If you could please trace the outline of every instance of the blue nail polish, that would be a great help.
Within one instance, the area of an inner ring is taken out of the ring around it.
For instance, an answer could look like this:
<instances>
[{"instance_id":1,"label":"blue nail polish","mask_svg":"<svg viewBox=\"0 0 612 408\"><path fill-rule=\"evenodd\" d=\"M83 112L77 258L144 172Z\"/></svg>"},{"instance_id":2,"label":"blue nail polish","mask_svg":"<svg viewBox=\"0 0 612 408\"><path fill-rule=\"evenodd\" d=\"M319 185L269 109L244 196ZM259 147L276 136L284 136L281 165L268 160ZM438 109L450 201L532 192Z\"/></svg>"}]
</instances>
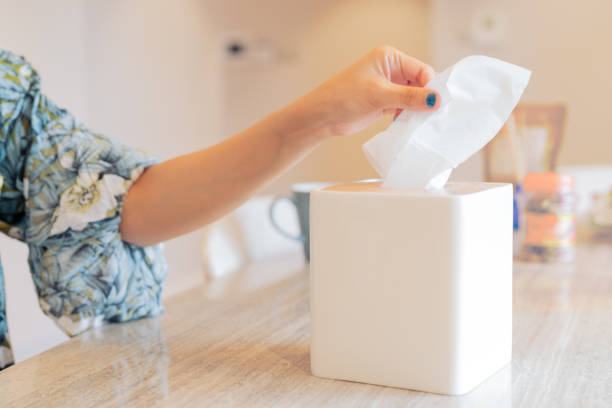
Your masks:
<instances>
[{"instance_id":1,"label":"blue nail polish","mask_svg":"<svg viewBox=\"0 0 612 408\"><path fill-rule=\"evenodd\" d=\"M427 95L426 99L426 103L429 108L433 108L434 107L436 103L437 96L435 93L431 93Z\"/></svg>"},{"instance_id":2,"label":"blue nail polish","mask_svg":"<svg viewBox=\"0 0 612 408\"><path fill-rule=\"evenodd\" d=\"M393 117L393 122L395 122L396 121L398 116L394 116L396 117Z\"/></svg>"}]
</instances>

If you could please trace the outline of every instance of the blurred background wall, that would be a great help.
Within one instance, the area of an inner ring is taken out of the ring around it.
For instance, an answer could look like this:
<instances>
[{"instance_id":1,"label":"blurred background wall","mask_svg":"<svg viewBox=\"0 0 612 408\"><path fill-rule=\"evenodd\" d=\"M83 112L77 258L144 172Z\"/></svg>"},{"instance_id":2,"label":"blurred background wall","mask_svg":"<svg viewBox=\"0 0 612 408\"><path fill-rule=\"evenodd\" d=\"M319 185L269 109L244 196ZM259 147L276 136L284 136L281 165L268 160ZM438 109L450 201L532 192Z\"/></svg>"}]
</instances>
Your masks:
<instances>
[{"instance_id":1,"label":"blurred background wall","mask_svg":"<svg viewBox=\"0 0 612 408\"><path fill-rule=\"evenodd\" d=\"M561 154L561 164L612 163L612 141L608 129L609 95L612 91L612 47L607 43L612 36L612 26L606 20L612 13L612 4L603 0L589 0L578 5L568 0L516 1L452 0L312 0L307 2L294 0L121 0L87 1L1 0L0 47L26 56L41 73L43 91L83 120L92 129L165 158L209 146L241 130L324 81L379 44L391 44L441 70L467 54L481 53L505 59L534 70L524 100L568 103L567 135ZM18 361L66 339L38 310L23 245L0 236L0 242L8 289L9 322ZM355 136L331 139L267 188L265 192L284 192L293 181L308 180L345 181L376 176L361 153L362 143L391 122L388 118ZM165 244L170 267L165 296L202 282L199 231ZM478 155L456 171L455 179L481 179L481 161ZM227 52L230 44L241 44L245 49L237 56ZM502 28L483 34L481 27L492 24Z\"/></svg>"}]
</instances>

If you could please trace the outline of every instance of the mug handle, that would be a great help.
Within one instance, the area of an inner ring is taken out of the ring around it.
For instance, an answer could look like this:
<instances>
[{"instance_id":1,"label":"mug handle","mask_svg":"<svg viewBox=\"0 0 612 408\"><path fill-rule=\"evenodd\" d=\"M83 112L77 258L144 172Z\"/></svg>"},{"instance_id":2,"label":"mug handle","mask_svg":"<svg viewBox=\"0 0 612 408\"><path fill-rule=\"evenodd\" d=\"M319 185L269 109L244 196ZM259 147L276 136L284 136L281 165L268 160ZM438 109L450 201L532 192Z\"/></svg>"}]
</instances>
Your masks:
<instances>
[{"instance_id":1,"label":"mug handle","mask_svg":"<svg viewBox=\"0 0 612 408\"><path fill-rule=\"evenodd\" d=\"M272 224L275 229L282 235L287 238L295 240L304 243L306 239L301 235L293 235L288 232L281 227L277 222L274 216L274 212L277 204L283 200L287 200L295 206L297 212L297 204L294 198L289 196L277 196L270 205L269 210L269 217Z\"/></svg>"}]
</instances>

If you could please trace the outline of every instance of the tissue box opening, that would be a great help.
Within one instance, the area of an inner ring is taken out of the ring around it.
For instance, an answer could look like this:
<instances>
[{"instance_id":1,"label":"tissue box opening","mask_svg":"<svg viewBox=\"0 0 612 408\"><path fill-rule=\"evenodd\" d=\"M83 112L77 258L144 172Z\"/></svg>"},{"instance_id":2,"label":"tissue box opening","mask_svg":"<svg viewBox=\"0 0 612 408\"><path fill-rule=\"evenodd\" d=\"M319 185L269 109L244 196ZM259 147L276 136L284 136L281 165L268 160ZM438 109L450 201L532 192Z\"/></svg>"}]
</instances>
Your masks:
<instances>
[{"instance_id":1,"label":"tissue box opening","mask_svg":"<svg viewBox=\"0 0 612 408\"><path fill-rule=\"evenodd\" d=\"M408 190L383 188L379 183L356 183L328 188L311 193L311 366L313 375L447 394L461 394L470 390L507 364L511 358L512 246L512 189L510 184L478 183L449 183L444 190Z\"/></svg>"}]
</instances>

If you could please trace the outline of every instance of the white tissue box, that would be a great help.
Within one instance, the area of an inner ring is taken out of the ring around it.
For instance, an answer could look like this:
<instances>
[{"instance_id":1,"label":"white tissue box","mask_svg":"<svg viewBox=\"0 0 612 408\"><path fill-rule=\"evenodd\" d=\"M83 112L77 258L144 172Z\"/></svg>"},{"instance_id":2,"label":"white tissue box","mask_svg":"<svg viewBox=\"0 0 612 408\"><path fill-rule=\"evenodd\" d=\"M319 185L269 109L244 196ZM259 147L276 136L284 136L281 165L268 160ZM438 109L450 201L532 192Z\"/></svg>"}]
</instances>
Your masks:
<instances>
[{"instance_id":1,"label":"white tissue box","mask_svg":"<svg viewBox=\"0 0 612 408\"><path fill-rule=\"evenodd\" d=\"M383 189L379 183L364 182L331 187L311 193L310 213L311 255L311 367L313 375L446 394L464 394L510 362L512 334L512 188L510 184L484 183L449 183L443 191Z\"/></svg>"}]
</instances>

